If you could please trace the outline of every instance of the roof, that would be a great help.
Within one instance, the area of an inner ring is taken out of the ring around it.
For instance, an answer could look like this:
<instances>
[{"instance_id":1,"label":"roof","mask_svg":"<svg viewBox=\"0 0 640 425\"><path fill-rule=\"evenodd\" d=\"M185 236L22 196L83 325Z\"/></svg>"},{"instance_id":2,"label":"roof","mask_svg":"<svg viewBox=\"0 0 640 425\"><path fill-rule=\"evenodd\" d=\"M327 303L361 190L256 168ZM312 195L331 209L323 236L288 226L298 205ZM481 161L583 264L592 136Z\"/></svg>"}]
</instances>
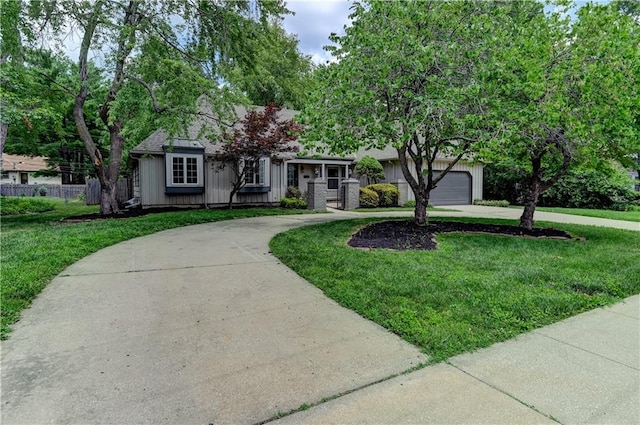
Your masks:
<instances>
[{"instance_id":1,"label":"roof","mask_svg":"<svg viewBox=\"0 0 640 425\"><path fill-rule=\"evenodd\" d=\"M46 157L35 156L33 157L19 155L15 155L3 153L0 157L0 166L3 171L11 171L34 172L47 169Z\"/></svg>"},{"instance_id":2,"label":"roof","mask_svg":"<svg viewBox=\"0 0 640 425\"><path fill-rule=\"evenodd\" d=\"M164 154L163 146L169 146L181 143L196 142L203 146L205 150L205 155L212 156L221 152L221 141L211 141L201 136L205 129L209 129L208 133L220 131L220 127L213 121L213 113L209 105L202 105L199 111L199 115L190 125L186 134L182 134L170 139L169 134L165 131L161 129L157 130L130 151L131 154L142 155ZM235 120L229 124L232 126L239 126L239 121L246 116L247 112L252 109L259 111L265 110L262 106L249 108L239 105L234 107L234 112ZM341 157L336 155L319 154L307 151L303 154L305 158L311 157L325 159L338 159L351 161L355 159L355 155L349 155ZM294 118L300 112L282 108L278 114L278 118L282 120L289 120ZM301 156L293 152L279 155L281 159L290 160ZM290 142L299 147L300 152L304 151L302 145L297 142Z\"/></svg>"}]
</instances>

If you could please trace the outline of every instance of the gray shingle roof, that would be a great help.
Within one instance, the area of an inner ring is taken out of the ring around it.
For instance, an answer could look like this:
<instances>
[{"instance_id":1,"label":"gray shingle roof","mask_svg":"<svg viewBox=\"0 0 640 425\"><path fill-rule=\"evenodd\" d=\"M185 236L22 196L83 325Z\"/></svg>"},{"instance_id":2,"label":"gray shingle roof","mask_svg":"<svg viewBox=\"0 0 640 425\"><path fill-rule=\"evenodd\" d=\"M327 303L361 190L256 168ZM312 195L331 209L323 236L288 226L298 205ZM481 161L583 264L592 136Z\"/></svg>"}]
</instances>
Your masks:
<instances>
[{"instance_id":1,"label":"gray shingle roof","mask_svg":"<svg viewBox=\"0 0 640 425\"><path fill-rule=\"evenodd\" d=\"M163 154L163 144L172 143L178 140L193 140L197 141L204 146L206 155L212 156L220 152L221 141L209 141L199 136L202 132L203 128L210 128L215 131L219 131L219 126L213 123L211 108L205 106L200 108L200 114L190 125L186 134L179 135L171 141L168 133L161 129L157 130L130 151L131 154L141 155L148 154ZM328 159L342 159L351 160L355 159L355 155L351 155L344 157L332 156L325 154L316 155L314 152L305 151L305 156L310 157ZM235 124L246 115L248 109L243 106L234 106ZM287 109L281 109L279 113L278 117L285 120L292 119L299 112ZM295 153L287 153L279 156L283 159L292 159L299 155ZM299 147L299 151L304 151L303 147L297 142L291 142ZM255 109L261 111L265 107L256 107Z\"/></svg>"}]
</instances>

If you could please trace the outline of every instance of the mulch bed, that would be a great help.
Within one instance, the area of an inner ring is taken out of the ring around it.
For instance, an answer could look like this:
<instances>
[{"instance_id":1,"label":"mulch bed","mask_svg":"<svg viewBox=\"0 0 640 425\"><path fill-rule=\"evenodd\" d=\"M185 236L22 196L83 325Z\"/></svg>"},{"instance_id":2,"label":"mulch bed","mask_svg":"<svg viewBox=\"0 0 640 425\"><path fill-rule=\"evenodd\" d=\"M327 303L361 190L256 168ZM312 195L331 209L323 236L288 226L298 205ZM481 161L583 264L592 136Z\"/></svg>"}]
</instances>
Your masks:
<instances>
[{"instance_id":1,"label":"mulch bed","mask_svg":"<svg viewBox=\"0 0 640 425\"><path fill-rule=\"evenodd\" d=\"M454 232L478 233L535 238L551 238L569 240L574 239L571 235L564 231L552 228L535 228L530 231L516 226L493 224L457 222L453 221L434 221L425 227L416 226L413 222L405 220L392 220L373 223L360 229L352 235L348 242L349 246L359 248L383 248L395 250L433 250L437 248L436 234Z\"/></svg>"}]
</instances>

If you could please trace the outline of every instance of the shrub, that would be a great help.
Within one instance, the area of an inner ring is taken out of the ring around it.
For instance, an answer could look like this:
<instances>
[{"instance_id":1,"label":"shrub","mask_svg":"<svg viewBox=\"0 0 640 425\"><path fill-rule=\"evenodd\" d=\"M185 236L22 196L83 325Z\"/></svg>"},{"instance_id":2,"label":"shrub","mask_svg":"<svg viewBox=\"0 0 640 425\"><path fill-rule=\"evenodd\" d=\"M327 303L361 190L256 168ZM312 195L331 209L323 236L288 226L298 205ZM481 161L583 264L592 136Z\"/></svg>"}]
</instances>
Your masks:
<instances>
[{"instance_id":1,"label":"shrub","mask_svg":"<svg viewBox=\"0 0 640 425\"><path fill-rule=\"evenodd\" d=\"M360 188L360 193L359 197L360 207L367 208L374 208L378 206L379 202L379 198L378 194L374 191L367 188Z\"/></svg>"},{"instance_id":2,"label":"shrub","mask_svg":"<svg viewBox=\"0 0 640 425\"><path fill-rule=\"evenodd\" d=\"M475 205L486 206L503 207L507 207L511 204L506 200L481 200L477 199L472 203Z\"/></svg>"},{"instance_id":3,"label":"shrub","mask_svg":"<svg viewBox=\"0 0 640 425\"><path fill-rule=\"evenodd\" d=\"M405 202L403 206L403 207L410 208L415 208L416 204L416 201L414 200L410 200L406 202Z\"/></svg>"},{"instance_id":4,"label":"shrub","mask_svg":"<svg viewBox=\"0 0 640 425\"><path fill-rule=\"evenodd\" d=\"M610 208L618 201L632 199L632 181L628 176L627 172L613 165L605 165L597 169L578 167L571 169L554 185L541 195L538 206L580 208ZM505 199L512 204L522 204L527 188L527 182L530 177L528 173L509 163L487 164L484 169L484 189L483 198L488 199Z\"/></svg>"},{"instance_id":5,"label":"shrub","mask_svg":"<svg viewBox=\"0 0 640 425\"><path fill-rule=\"evenodd\" d=\"M374 158L370 156L365 156L355 165L354 171L357 175L362 176L367 178L367 183L376 183L380 180L382 180L385 178L384 169L380 162Z\"/></svg>"},{"instance_id":6,"label":"shrub","mask_svg":"<svg viewBox=\"0 0 640 425\"><path fill-rule=\"evenodd\" d=\"M633 198L632 182L628 175L625 171L611 167L600 170L590 169L580 169L570 171L555 185L550 188L542 195L540 205L545 206L554 206L576 208L595 208L599 209L616 208L622 208L619 204Z\"/></svg>"},{"instance_id":7,"label":"shrub","mask_svg":"<svg viewBox=\"0 0 640 425\"><path fill-rule=\"evenodd\" d=\"M378 206L383 207L387 207L396 206L398 202L399 195L399 191L397 187L391 184L385 183L381 184L375 184L365 187L377 193L379 200Z\"/></svg>"},{"instance_id":8,"label":"shrub","mask_svg":"<svg viewBox=\"0 0 640 425\"><path fill-rule=\"evenodd\" d=\"M281 199L280 204L281 207L287 209L306 209L307 207L307 202L303 199L287 197Z\"/></svg>"},{"instance_id":9,"label":"shrub","mask_svg":"<svg viewBox=\"0 0 640 425\"><path fill-rule=\"evenodd\" d=\"M50 201L42 199L36 199L24 197L2 197L0 200L0 215L17 215L50 211L55 210L55 204Z\"/></svg>"},{"instance_id":10,"label":"shrub","mask_svg":"<svg viewBox=\"0 0 640 425\"><path fill-rule=\"evenodd\" d=\"M288 186L285 193L285 198L289 198L300 199L302 198L302 193L299 188L298 188L294 186Z\"/></svg>"}]
</instances>

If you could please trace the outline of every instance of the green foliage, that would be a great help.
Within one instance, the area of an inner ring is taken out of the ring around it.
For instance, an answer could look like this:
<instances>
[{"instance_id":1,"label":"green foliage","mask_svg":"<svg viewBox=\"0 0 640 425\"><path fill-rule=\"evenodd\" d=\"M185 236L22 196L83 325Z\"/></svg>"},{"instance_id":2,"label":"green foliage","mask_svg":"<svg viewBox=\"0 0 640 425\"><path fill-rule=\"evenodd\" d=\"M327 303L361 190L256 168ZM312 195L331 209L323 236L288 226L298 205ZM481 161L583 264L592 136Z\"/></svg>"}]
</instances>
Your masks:
<instances>
[{"instance_id":1,"label":"green foliage","mask_svg":"<svg viewBox=\"0 0 640 425\"><path fill-rule=\"evenodd\" d=\"M633 182L625 171L610 166L606 169L577 169L570 172L554 186L544 193L541 201L541 205L575 208L588 208L603 209L610 208L620 201L633 198Z\"/></svg>"},{"instance_id":2,"label":"green foliage","mask_svg":"<svg viewBox=\"0 0 640 425\"><path fill-rule=\"evenodd\" d=\"M476 199L473 203L474 205L485 206L503 207L507 207L511 204L506 200L480 200Z\"/></svg>"},{"instance_id":3,"label":"green foliage","mask_svg":"<svg viewBox=\"0 0 640 425\"><path fill-rule=\"evenodd\" d=\"M603 163L597 169L580 167L569 169L564 177L542 195L539 202L541 206L551 206L577 208L608 208L620 200L633 198L633 182L625 171L609 163ZM508 161L500 164L487 164L484 169L484 198L489 199L505 198L512 204L522 204L526 196L525 192L527 188L526 183L527 175Z\"/></svg>"},{"instance_id":4,"label":"green foliage","mask_svg":"<svg viewBox=\"0 0 640 425\"><path fill-rule=\"evenodd\" d=\"M359 203L361 208L374 208L378 207L379 203L379 195L374 191L370 189L366 188L359 188Z\"/></svg>"},{"instance_id":5,"label":"green foliage","mask_svg":"<svg viewBox=\"0 0 640 425\"><path fill-rule=\"evenodd\" d=\"M302 193L298 187L294 186L288 186L285 193L285 198L290 198L301 199L302 197Z\"/></svg>"},{"instance_id":6,"label":"green foliage","mask_svg":"<svg viewBox=\"0 0 640 425\"><path fill-rule=\"evenodd\" d=\"M55 207L55 203L48 200L38 199L23 197L2 197L0 200L0 215L4 216L37 213L52 211ZM46 188L45 193L46 195Z\"/></svg>"},{"instance_id":7,"label":"green foliage","mask_svg":"<svg viewBox=\"0 0 640 425\"><path fill-rule=\"evenodd\" d=\"M369 184L374 183L374 184L381 180L384 180L385 176L383 167L381 163L376 159L370 156L364 156L356 165L354 169L354 173L362 177L366 177Z\"/></svg>"},{"instance_id":8,"label":"green foliage","mask_svg":"<svg viewBox=\"0 0 640 425\"><path fill-rule=\"evenodd\" d=\"M415 200L410 200L406 202L405 202L403 206L403 207L410 208L415 208L416 204Z\"/></svg>"},{"instance_id":9,"label":"green foliage","mask_svg":"<svg viewBox=\"0 0 640 425\"><path fill-rule=\"evenodd\" d=\"M374 184L366 186L365 189L373 191L378 195L378 207L388 207L397 206L398 202L399 195L399 191L397 187L392 184L384 183L379 184Z\"/></svg>"},{"instance_id":10,"label":"green foliage","mask_svg":"<svg viewBox=\"0 0 640 425\"><path fill-rule=\"evenodd\" d=\"M307 209L307 202L306 200L294 197L286 197L281 199L280 203L280 207L287 209Z\"/></svg>"},{"instance_id":11,"label":"green foliage","mask_svg":"<svg viewBox=\"0 0 640 425\"><path fill-rule=\"evenodd\" d=\"M500 199L517 200L526 205L521 221L523 226L532 221L534 210L542 195L556 184L569 169L579 165L594 168L611 159L625 161L630 153L637 151L638 129L635 123L639 94L639 30L632 18L619 13L613 5L589 3L579 8L571 1L557 1L553 8L545 12L541 2L509 2L508 17L497 30L503 45L495 51L495 63L487 82L498 94L495 99L494 119L502 122L500 135L487 144L483 157L497 163L503 162L511 169L505 174L518 175L519 186L497 195Z\"/></svg>"},{"instance_id":12,"label":"green foliage","mask_svg":"<svg viewBox=\"0 0 640 425\"><path fill-rule=\"evenodd\" d=\"M233 64L233 68L228 74L228 79L239 86L253 105L265 106L271 103L294 110L300 110L304 105L309 92L313 83L312 78L313 64L310 57L302 54L299 50L297 37L286 33L282 27L275 22L269 22L266 26L258 31L255 37L246 41L251 45L250 50L256 53L255 66L248 69Z\"/></svg>"},{"instance_id":13,"label":"green foliage","mask_svg":"<svg viewBox=\"0 0 640 425\"><path fill-rule=\"evenodd\" d=\"M346 246L345 242L356 229L376 219L343 221L299 228L278 235L269 243L273 253L284 263L340 304L381 325L421 348L435 363L455 355L487 346L597 307L611 304L631 295L640 293L640 264L631 246L637 246L637 232L586 226L539 223L565 230L585 241L573 241L456 233L437 235L439 249L435 251L406 251L401 253L382 250L361 251ZM466 221L506 223L500 220L462 219Z\"/></svg>"},{"instance_id":14,"label":"green foliage","mask_svg":"<svg viewBox=\"0 0 640 425\"><path fill-rule=\"evenodd\" d=\"M434 164L442 155L451 158L454 164L471 151L473 146L489 138L496 125L486 118L492 95L484 83L493 68L492 50L501 44L499 26L494 3L475 1L454 2L436 1L372 1L353 3L352 26L346 27L344 36L333 35L329 38L335 44L326 48L336 57L337 61L317 70L317 85L303 114L306 131L304 142L313 148L338 153L352 153L362 149L395 147L407 162L402 171L418 202L415 219L422 224L426 223L426 202L429 193L448 172L434 173Z\"/></svg>"}]
</instances>

